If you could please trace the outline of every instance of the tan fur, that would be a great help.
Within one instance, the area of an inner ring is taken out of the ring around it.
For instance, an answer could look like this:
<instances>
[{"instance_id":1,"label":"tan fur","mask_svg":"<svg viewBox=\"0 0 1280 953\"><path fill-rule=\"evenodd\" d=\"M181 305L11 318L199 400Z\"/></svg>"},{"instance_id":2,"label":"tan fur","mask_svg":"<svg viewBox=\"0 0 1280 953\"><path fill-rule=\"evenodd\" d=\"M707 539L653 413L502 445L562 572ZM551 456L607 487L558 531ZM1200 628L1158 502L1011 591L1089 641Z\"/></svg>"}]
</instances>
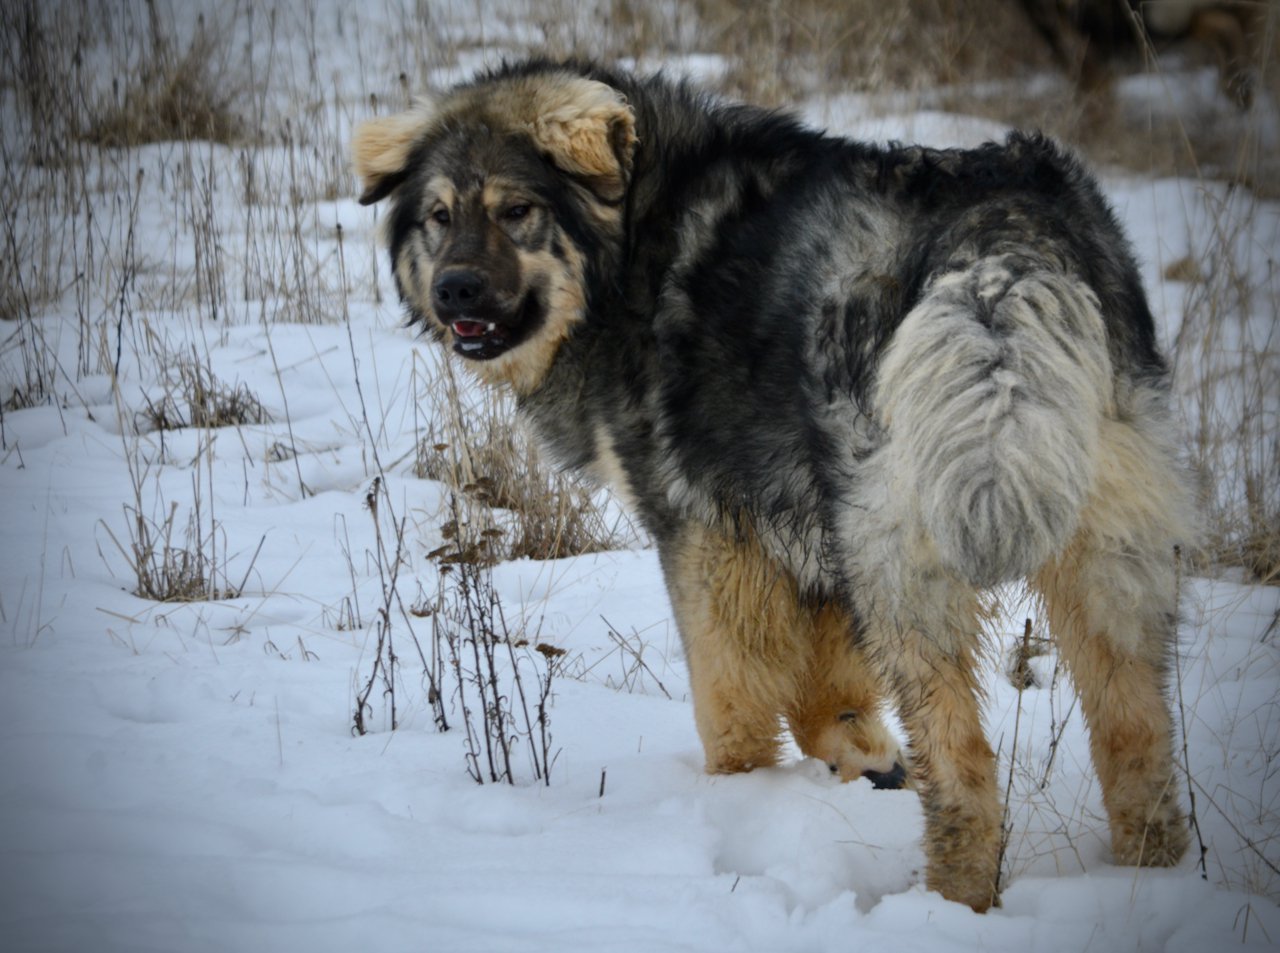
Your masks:
<instances>
[{"instance_id":1,"label":"tan fur","mask_svg":"<svg viewBox=\"0 0 1280 953\"><path fill-rule=\"evenodd\" d=\"M416 269L412 257L405 255L395 262L395 270L400 286L405 292L406 297L412 296L422 300L428 300L435 271L433 264L426 256L419 256Z\"/></svg>"},{"instance_id":2,"label":"tan fur","mask_svg":"<svg viewBox=\"0 0 1280 953\"><path fill-rule=\"evenodd\" d=\"M587 178L593 191L609 202L620 198L626 186L637 141L634 115L622 96L609 85L567 73L509 80L499 88L487 87L480 93L463 89L444 102L424 100L405 113L366 121L355 128L352 141L353 165L367 196L381 180L404 169L414 144L436 124L446 123L451 115L485 114L499 127L524 128L560 168L572 175Z\"/></svg>"},{"instance_id":3,"label":"tan fur","mask_svg":"<svg viewBox=\"0 0 1280 953\"><path fill-rule=\"evenodd\" d=\"M591 178L595 189L604 199L615 200L622 196L631 168L631 162L637 142L633 112L617 91L602 83L567 75L562 83L535 83L532 127L535 138L566 172Z\"/></svg>"},{"instance_id":4,"label":"tan fur","mask_svg":"<svg viewBox=\"0 0 1280 953\"><path fill-rule=\"evenodd\" d=\"M867 771L886 773L905 760L879 715L882 702L882 690L862 652L853 642L852 619L832 603L814 609L798 606L801 629L808 629L807 643L811 655L799 680L797 694L785 708L786 721L802 753L826 761L844 782L859 778Z\"/></svg>"},{"instance_id":5,"label":"tan fur","mask_svg":"<svg viewBox=\"0 0 1280 953\"><path fill-rule=\"evenodd\" d=\"M1102 464L1095 493L1085 511L1081 529L1065 553L1039 573L1033 583L1043 597L1062 658L1078 690L1090 735L1091 752L1110 821L1113 856L1117 863L1162 866L1176 864L1187 847L1188 835L1176 798L1171 719L1166 695L1166 649L1173 636L1169 614L1174 609L1175 581L1170 539L1189 535L1180 524L1190 504L1160 449L1150 438L1119 422L1107 421L1103 431Z\"/></svg>"},{"instance_id":6,"label":"tan fur","mask_svg":"<svg viewBox=\"0 0 1280 953\"><path fill-rule=\"evenodd\" d=\"M932 548L921 545L916 552L918 573L903 582L906 598L896 607L868 613L867 641L873 658L894 690L899 713L910 739L913 779L921 797L925 817L926 885L981 912L998 902L998 856L1000 833L1000 802L995 779L995 757L984 735L980 708L981 690L976 680L974 658L977 651L981 612L975 591L938 568Z\"/></svg>"},{"instance_id":7,"label":"tan fur","mask_svg":"<svg viewBox=\"0 0 1280 953\"><path fill-rule=\"evenodd\" d=\"M380 117L360 123L353 132L351 147L354 170L362 185L364 195L370 194L385 177L400 172L408 162L413 145L432 123L435 113L434 104L424 99L407 112L385 117Z\"/></svg>"},{"instance_id":8,"label":"tan fur","mask_svg":"<svg viewBox=\"0 0 1280 953\"><path fill-rule=\"evenodd\" d=\"M859 777L866 770L889 771L900 757L897 745L879 718L881 699L877 683L863 666L861 655L854 649L847 617L833 607L813 607L803 603L794 582L767 558L750 533L733 534L689 522L675 558L665 567L673 606L684 637L693 690L696 723L704 746L709 773L730 773L776 763L779 753L780 715L786 715L801 751L833 766L845 779Z\"/></svg>"}]
</instances>

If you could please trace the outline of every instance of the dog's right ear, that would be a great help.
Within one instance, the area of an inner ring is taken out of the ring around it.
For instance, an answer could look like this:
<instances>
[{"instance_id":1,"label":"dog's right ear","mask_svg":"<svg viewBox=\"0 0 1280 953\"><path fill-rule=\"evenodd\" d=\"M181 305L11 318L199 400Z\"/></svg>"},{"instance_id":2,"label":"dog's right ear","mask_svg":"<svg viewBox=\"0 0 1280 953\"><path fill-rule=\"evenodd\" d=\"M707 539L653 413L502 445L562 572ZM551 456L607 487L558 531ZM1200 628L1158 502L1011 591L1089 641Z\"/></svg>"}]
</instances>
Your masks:
<instances>
[{"instance_id":1,"label":"dog's right ear","mask_svg":"<svg viewBox=\"0 0 1280 953\"><path fill-rule=\"evenodd\" d=\"M432 122L435 110L429 101L422 101L409 111L395 115L368 120L357 126L353 134L351 146L354 168L363 189L358 201L363 205L373 204L385 197L408 176L408 164L413 147Z\"/></svg>"}]
</instances>

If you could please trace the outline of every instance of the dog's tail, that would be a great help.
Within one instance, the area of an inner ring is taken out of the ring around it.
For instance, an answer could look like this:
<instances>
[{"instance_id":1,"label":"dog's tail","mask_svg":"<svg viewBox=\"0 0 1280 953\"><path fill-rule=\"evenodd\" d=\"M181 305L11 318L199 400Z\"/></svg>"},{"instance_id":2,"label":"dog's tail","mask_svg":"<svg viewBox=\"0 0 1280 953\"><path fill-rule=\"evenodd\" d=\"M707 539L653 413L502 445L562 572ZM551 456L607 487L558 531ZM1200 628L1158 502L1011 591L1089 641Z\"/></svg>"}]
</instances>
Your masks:
<instances>
[{"instance_id":1,"label":"dog's tail","mask_svg":"<svg viewBox=\"0 0 1280 953\"><path fill-rule=\"evenodd\" d=\"M895 473L900 474L943 564L980 588L1030 574L1069 543L1093 481L1101 418L1113 402L1112 369L1097 299L1082 281L1031 258L1008 255L984 259L938 278L895 333L878 372L875 400L887 428Z\"/></svg>"}]
</instances>

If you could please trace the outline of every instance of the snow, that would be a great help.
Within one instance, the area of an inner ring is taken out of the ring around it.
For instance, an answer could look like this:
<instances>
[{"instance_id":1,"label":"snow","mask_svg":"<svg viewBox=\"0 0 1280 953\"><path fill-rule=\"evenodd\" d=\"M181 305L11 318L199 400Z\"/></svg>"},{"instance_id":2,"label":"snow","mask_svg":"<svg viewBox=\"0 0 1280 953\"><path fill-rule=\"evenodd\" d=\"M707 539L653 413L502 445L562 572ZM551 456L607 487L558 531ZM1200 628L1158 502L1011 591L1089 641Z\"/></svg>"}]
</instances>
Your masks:
<instances>
[{"instance_id":1,"label":"snow","mask_svg":"<svg viewBox=\"0 0 1280 953\"><path fill-rule=\"evenodd\" d=\"M4 412L0 490L0 949L18 951L426 950L463 951L753 951L1148 950L1267 949L1280 942L1277 757L1280 746L1280 590L1221 578L1187 578L1180 635L1180 701L1206 864L1203 878L1196 847L1176 870L1138 870L1109 864L1105 820L1080 715L1051 655L1033 660L1038 687L1014 691L994 650L985 670L988 727L1012 795L1004 906L981 916L922 888L921 809L912 791L875 791L866 780L842 785L794 749L781 767L726 778L705 775L689 699L688 677L654 551L641 546L553 561L503 562L491 575L511 630L564 650L550 699L551 783L537 783L517 756L517 784L477 784L468 776L455 698L452 731L438 732L410 635L429 645L431 621L397 613L397 728L375 690L368 735L353 734L351 717L374 660L385 567L366 495L383 469L382 533L392 510L407 526L399 588L406 603L434 596L448 493L440 483L415 477L412 462L442 374L434 346L402 328L385 261L374 256L376 213L344 198L304 195L301 253L324 266L323 323L308 323L288 287L239 292L264 255L287 281L287 237L268 238L288 215L267 206L248 236L243 165L233 149L158 145L96 170L103 209L144 168L136 241L141 260L130 325L117 340L109 287L98 306L111 356L120 343L118 387L103 362L78 375L77 297L66 291L34 323L62 367L56 403ZM1164 265L1204 246L1225 195L1203 184L1111 174L1104 184L1133 240L1166 340L1173 340L1187 288L1164 276ZM199 529L233 598L166 604L137 598L127 560L132 506L158 521L177 503L176 543L197 501ZM270 420L214 430L148 431L144 417L178 355L195 353L221 381L259 397ZM342 68L357 26L369 47L401 18L377 5L332 37L333 10L317 18L317 40L301 16L282 17L277 30L296 82L313 42L320 74L346 97L339 126L362 114L367 75ZM807 104L806 116L838 133L967 145L1003 133L987 121L923 111L870 115L855 100ZM203 300L164 289L197 266L192 223L180 211L185 170L205 165L219 184L214 208L229 296L216 323ZM1260 281L1269 278L1280 209L1261 202L1241 233ZM435 70L451 79L537 32L512 15L483 48ZM0 364L6 395L24 373L10 322ZM1023 629L1016 591L992 641L1007 651ZM671 61L671 70L714 79L724 64L711 55ZM259 176L287 182L287 157L262 151ZM525 649L524 677L544 670L546 660ZM451 7L440 18L454 31L462 15ZM105 229L128 226L119 208Z\"/></svg>"}]
</instances>

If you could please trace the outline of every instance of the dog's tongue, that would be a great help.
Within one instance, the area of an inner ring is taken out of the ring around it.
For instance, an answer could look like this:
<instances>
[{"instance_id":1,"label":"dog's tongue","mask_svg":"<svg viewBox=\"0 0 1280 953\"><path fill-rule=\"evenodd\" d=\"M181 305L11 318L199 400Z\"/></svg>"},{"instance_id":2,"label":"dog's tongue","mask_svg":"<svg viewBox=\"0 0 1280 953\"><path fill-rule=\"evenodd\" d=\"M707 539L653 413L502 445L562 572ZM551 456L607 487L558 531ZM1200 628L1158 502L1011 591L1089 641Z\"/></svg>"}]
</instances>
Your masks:
<instances>
[{"instance_id":1,"label":"dog's tongue","mask_svg":"<svg viewBox=\"0 0 1280 953\"><path fill-rule=\"evenodd\" d=\"M457 320L452 323L452 327L455 333L460 337L468 338L477 337L483 337L493 326L485 322L470 320Z\"/></svg>"}]
</instances>

